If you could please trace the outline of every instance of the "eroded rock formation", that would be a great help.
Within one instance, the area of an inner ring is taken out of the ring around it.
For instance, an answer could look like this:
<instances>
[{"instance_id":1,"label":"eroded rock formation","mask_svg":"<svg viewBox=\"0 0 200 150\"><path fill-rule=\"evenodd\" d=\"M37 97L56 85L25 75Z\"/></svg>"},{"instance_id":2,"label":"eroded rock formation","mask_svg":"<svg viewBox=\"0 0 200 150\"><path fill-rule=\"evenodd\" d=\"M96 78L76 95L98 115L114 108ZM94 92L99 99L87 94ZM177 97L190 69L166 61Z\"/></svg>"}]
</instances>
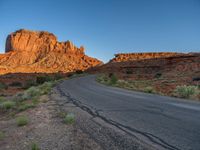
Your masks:
<instances>
[{"instance_id":1,"label":"eroded rock formation","mask_svg":"<svg viewBox=\"0 0 200 150\"><path fill-rule=\"evenodd\" d=\"M101 66L91 69L91 71L96 72L101 72L114 73L123 78L136 79L140 78L147 79L153 79L157 73L161 73L171 77L174 78L179 75L188 77L188 81L191 81L193 77L197 76L198 78L200 75L200 53L187 53L189 54L181 53L133 53L131 54L119 54L115 55L116 57L111 60L110 61L110 62Z\"/></svg>"},{"instance_id":2,"label":"eroded rock formation","mask_svg":"<svg viewBox=\"0 0 200 150\"><path fill-rule=\"evenodd\" d=\"M117 62L132 61L137 60L150 59L163 58L174 57L179 56L183 56L183 55L187 56L188 54L179 53L169 52L159 52L157 53L123 53L115 54L115 58L114 58L109 62Z\"/></svg>"},{"instance_id":3,"label":"eroded rock formation","mask_svg":"<svg viewBox=\"0 0 200 150\"><path fill-rule=\"evenodd\" d=\"M79 48L75 46L72 42L68 41L64 42L58 42L56 36L51 33L40 31L31 31L22 29L8 35L6 42L5 54L0 54L0 74L8 73L21 72L27 73L40 72L51 73L60 71L63 72L72 72L78 70L85 70L92 67L102 64L102 62L94 58L88 57L90 56L85 55L83 45Z\"/></svg>"}]
</instances>

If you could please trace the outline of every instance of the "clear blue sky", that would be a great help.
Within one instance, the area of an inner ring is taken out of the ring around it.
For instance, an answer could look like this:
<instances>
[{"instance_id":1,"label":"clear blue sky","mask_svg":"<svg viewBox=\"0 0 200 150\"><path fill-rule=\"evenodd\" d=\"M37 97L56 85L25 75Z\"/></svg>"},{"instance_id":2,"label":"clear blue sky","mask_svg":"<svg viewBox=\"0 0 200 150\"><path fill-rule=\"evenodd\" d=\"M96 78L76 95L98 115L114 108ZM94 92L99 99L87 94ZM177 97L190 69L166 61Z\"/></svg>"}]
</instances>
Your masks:
<instances>
[{"instance_id":1,"label":"clear blue sky","mask_svg":"<svg viewBox=\"0 0 200 150\"><path fill-rule=\"evenodd\" d=\"M4 53L5 41L6 37L9 33L21 28L36 30L45 30L53 33L58 37L59 41L71 40L76 46L84 45L86 49L86 54L90 56L96 57L104 61L108 61L115 53L124 52L136 52L169 51L187 52L192 51L200 52L200 0L31 0L0 0L0 52Z\"/></svg>"}]
</instances>

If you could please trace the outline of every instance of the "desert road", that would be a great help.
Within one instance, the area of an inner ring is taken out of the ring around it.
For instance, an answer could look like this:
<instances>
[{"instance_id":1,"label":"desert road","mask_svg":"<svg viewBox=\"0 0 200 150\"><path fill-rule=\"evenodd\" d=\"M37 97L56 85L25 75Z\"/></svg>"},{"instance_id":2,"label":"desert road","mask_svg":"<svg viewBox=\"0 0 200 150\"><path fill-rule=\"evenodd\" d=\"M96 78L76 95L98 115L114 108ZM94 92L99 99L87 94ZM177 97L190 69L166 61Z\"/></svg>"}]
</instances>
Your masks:
<instances>
[{"instance_id":1,"label":"desert road","mask_svg":"<svg viewBox=\"0 0 200 150\"><path fill-rule=\"evenodd\" d=\"M85 106L92 112L98 113L99 117L103 118L112 124L117 126L125 131L131 135L135 136L149 144L153 145L157 145L163 149L176 150L200 150L200 103L192 101L156 95L152 94L148 94L137 92L127 90L103 85L96 82L94 74L89 76L76 78L68 80L66 80L59 85L62 92L69 94L73 99L78 101Z\"/></svg>"}]
</instances>

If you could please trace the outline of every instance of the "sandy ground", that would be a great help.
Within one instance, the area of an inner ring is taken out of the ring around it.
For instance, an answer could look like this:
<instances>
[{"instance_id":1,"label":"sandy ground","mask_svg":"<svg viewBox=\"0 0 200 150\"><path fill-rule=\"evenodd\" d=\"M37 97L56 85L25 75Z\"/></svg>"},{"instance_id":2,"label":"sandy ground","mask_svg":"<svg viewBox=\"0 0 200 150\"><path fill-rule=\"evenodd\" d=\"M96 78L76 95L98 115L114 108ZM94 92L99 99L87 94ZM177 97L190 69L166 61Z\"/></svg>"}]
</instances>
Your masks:
<instances>
[{"instance_id":1,"label":"sandy ground","mask_svg":"<svg viewBox=\"0 0 200 150\"><path fill-rule=\"evenodd\" d=\"M0 131L4 133L5 137L0 140L0 150L26 150L31 149L33 143L37 144L41 150L77 150L82 149L80 150L93 149L102 149L99 145L86 134L76 127L76 122L71 125L64 124L63 119L59 116L60 112L59 106L54 99L50 99L50 96L46 97L47 102L39 104L36 108L30 109L21 113L17 114L16 116L9 119L5 119L5 117L0 116ZM21 115L27 115L29 119L29 123L26 126L20 127L17 126L15 118Z\"/></svg>"}]
</instances>

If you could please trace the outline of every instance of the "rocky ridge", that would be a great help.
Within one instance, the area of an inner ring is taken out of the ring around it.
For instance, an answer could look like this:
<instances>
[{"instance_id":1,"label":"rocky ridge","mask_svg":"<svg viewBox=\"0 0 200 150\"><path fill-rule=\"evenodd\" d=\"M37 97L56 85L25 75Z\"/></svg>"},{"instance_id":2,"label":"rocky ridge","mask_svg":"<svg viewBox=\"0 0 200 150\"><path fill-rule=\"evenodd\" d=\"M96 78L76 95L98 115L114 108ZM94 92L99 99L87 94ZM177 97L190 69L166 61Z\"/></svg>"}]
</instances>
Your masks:
<instances>
[{"instance_id":1,"label":"rocky ridge","mask_svg":"<svg viewBox=\"0 0 200 150\"><path fill-rule=\"evenodd\" d=\"M77 70L85 70L92 67L103 64L97 59L85 55L83 45L79 48L75 46L72 42L68 41L64 42L58 42L57 37L53 34L48 32L40 31L31 31L22 29L10 34L7 38L6 43L5 54L0 54L0 74L11 73L21 72L22 73L39 73L43 72L47 73L62 72L73 72Z\"/></svg>"},{"instance_id":2,"label":"rocky ridge","mask_svg":"<svg viewBox=\"0 0 200 150\"><path fill-rule=\"evenodd\" d=\"M147 59L151 59L164 58L175 57L184 56L188 56L188 54L181 53L169 52L154 52L150 53L151 52L147 53L123 53L115 54L115 57L109 61L112 62L117 62L132 61Z\"/></svg>"}]
</instances>

